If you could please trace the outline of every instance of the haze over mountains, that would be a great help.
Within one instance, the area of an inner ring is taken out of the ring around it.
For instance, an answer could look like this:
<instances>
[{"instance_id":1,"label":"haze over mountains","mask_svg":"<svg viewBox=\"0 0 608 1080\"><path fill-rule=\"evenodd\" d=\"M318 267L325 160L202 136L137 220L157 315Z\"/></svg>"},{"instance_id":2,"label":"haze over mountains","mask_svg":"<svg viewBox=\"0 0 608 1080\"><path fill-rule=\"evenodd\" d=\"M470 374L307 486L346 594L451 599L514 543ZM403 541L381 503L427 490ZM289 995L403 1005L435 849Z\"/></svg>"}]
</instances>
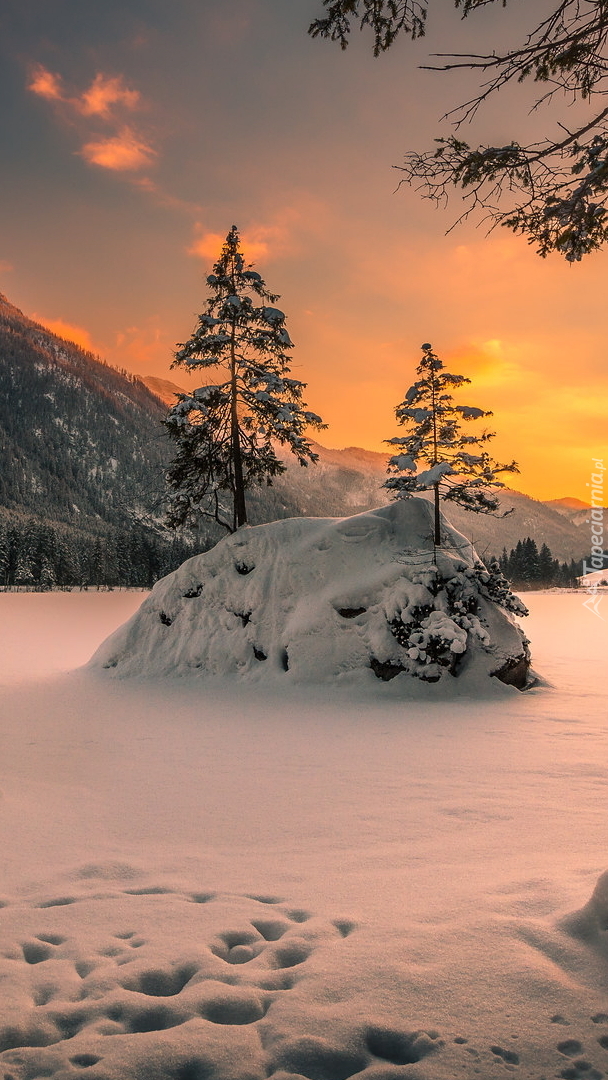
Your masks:
<instances>
[{"instance_id":1,"label":"haze over mountains","mask_svg":"<svg viewBox=\"0 0 608 1080\"><path fill-rule=\"evenodd\" d=\"M589 504L575 498L569 497L559 499L551 500L546 503L546 505L558 512L570 522L578 526L588 524L590 515L589 512L591 508Z\"/></svg>"},{"instance_id":2,"label":"haze over mountains","mask_svg":"<svg viewBox=\"0 0 608 1080\"><path fill-rule=\"evenodd\" d=\"M0 434L3 462L0 478L0 517L26 514L92 535L105 535L135 524L156 534L162 533L163 472L173 450L160 423L166 407L180 387L154 376L140 379L112 367L29 319L0 293ZM288 471L270 487L250 492L250 519L253 524L291 516L348 516L390 501L382 485L387 472L385 455L353 446L339 451L315 444L320 463L305 469L285 458ZM546 505L515 491L506 491L501 500L504 509L515 511L503 518L475 515L450 505L448 514L455 527L474 542L480 555L497 554L528 536L548 545L559 560L580 559L589 553L589 534L584 526L585 508L576 500L562 499ZM209 530L208 543L218 538Z\"/></svg>"}]
</instances>

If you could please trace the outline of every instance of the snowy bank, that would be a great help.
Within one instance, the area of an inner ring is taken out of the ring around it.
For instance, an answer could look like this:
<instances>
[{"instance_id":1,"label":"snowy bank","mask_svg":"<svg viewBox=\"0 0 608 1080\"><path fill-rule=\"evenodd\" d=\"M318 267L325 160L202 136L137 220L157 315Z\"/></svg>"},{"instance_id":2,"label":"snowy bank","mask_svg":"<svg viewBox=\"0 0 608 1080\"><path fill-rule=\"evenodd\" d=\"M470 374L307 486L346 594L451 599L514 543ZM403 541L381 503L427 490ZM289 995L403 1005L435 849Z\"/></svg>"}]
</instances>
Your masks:
<instances>
[{"instance_id":1,"label":"snowy bank","mask_svg":"<svg viewBox=\"0 0 608 1080\"><path fill-rule=\"evenodd\" d=\"M432 507L425 499L413 498L345 519L296 518L244 529L220 541L212 550L186 561L179 569L159 582L136 614L98 649L90 665L122 676L205 674L222 676L236 674L253 681L336 682L412 681L436 682L457 677L474 691L492 675L521 688L526 682L529 663L526 640L506 606L519 603L487 573L468 540L443 520L444 545L434 557Z\"/></svg>"}]
</instances>

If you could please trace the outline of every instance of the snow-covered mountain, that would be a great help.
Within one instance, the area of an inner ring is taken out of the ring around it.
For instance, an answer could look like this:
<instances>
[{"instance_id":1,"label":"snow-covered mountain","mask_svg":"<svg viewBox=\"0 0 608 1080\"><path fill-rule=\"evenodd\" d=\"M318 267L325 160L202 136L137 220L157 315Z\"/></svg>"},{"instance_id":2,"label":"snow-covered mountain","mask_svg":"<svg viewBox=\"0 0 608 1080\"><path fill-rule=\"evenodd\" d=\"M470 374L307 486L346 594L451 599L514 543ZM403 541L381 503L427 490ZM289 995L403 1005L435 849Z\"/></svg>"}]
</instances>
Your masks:
<instances>
[{"instance_id":1,"label":"snow-covered mountain","mask_svg":"<svg viewBox=\"0 0 608 1080\"><path fill-rule=\"evenodd\" d=\"M547 501L546 505L553 509L574 525L578 527L584 526L590 524L590 512L591 508L590 504L578 499L570 497L566 497L560 499ZM604 514L608 508L604 507Z\"/></svg>"}]
</instances>

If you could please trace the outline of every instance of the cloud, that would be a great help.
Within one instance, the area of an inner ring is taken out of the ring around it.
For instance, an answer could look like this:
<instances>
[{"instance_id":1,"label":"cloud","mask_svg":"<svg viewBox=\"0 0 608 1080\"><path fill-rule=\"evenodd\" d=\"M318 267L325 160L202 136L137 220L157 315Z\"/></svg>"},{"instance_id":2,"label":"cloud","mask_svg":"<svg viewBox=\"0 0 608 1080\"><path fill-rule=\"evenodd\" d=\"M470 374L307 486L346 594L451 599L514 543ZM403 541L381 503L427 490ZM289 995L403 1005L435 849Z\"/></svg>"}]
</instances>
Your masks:
<instances>
[{"instance_id":1,"label":"cloud","mask_svg":"<svg viewBox=\"0 0 608 1080\"><path fill-rule=\"evenodd\" d=\"M62 90L61 77L45 69L42 65L38 64L32 68L32 73L27 88L29 90L37 95L49 100L53 100L61 102L66 100Z\"/></svg>"},{"instance_id":2,"label":"cloud","mask_svg":"<svg viewBox=\"0 0 608 1080\"><path fill-rule=\"evenodd\" d=\"M149 165L157 153L138 134L128 127L124 127L116 135L86 143L78 153L89 163L114 171L135 171Z\"/></svg>"},{"instance_id":3,"label":"cloud","mask_svg":"<svg viewBox=\"0 0 608 1080\"><path fill-rule=\"evenodd\" d=\"M530 355L533 351L532 345L525 341L493 339L481 341L472 336L469 340L441 351L441 356L447 368L469 377L484 393L488 390L500 392L502 401L516 386L517 395L521 393L521 380L527 379L529 389L536 388L540 385L538 374L527 368Z\"/></svg>"},{"instance_id":4,"label":"cloud","mask_svg":"<svg viewBox=\"0 0 608 1080\"><path fill-rule=\"evenodd\" d=\"M60 318L56 319L48 319L33 312L32 319L40 324L58 336L68 341L75 343L85 350L96 353L98 352L93 343L90 334L86 329L66 321Z\"/></svg>"},{"instance_id":5,"label":"cloud","mask_svg":"<svg viewBox=\"0 0 608 1080\"><path fill-rule=\"evenodd\" d=\"M112 106L119 104L130 110L134 110L140 106L141 96L137 90L132 90L126 87L122 77L109 77L98 72L89 88L76 100L79 108L84 116L99 116L105 118L110 117L112 110Z\"/></svg>"},{"instance_id":6,"label":"cloud","mask_svg":"<svg viewBox=\"0 0 608 1080\"><path fill-rule=\"evenodd\" d=\"M148 138L130 124L125 123L124 114L141 108L143 104L141 94L127 85L122 75L112 76L99 72L84 91L71 93L66 90L60 76L37 63L31 70L28 90L52 103L62 119L77 130L82 144L78 154L89 164L117 172L133 172L151 165L157 155ZM99 123L106 127L99 131ZM92 128L92 122L98 130Z\"/></svg>"},{"instance_id":7,"label":"cloud","mask_svg":"<svg viewBox=\"0 0 608 1080\"><path fill-rule=\"evenodd\" d=\"M95 116L108 120L112 118L114 112L121 112L114 107L119 106L131 111L140 107L142 102L141 93L126 86L123 76L113 76L97 73L89 87L81 93L70 94L65 91L61 76L50 71L41 64L34 64L31 69L30 80L27 86L28 90L45 99L56 102L83 116Z\"/></svg>"},{"instance_id":8,"label":"cloud","mask_svg":"<svg viewBox=\"0 0 608 1080\"><path fill-rule=\"evenodd\" d=\"M108 343L106 352L111 362L143 375L155 374L166 378L168 369L173 357L175 343L159 315L153 315L140 325L131 325L121 328L115 333L114 340Z\"/></svg>"},{"instance_id":9,"label":"cloud","mask_svg":"<svg viewBox=\"0 0 608 1080\"><path fill-rule=\"evenodd\" d=\"M305 192L296 192L291 203L275 212L269 220L250 224L240 232L242 250L247 261L255 263L269 261L287 256L293 256L302 250L311 234L324 232L327 221L327 208ZM202 258L207 262L215 262L218 258L228 230L223 233L207 231L199 221L195 226L195 238L188 250L189 254Z\"/></svg>"}]
</instances>

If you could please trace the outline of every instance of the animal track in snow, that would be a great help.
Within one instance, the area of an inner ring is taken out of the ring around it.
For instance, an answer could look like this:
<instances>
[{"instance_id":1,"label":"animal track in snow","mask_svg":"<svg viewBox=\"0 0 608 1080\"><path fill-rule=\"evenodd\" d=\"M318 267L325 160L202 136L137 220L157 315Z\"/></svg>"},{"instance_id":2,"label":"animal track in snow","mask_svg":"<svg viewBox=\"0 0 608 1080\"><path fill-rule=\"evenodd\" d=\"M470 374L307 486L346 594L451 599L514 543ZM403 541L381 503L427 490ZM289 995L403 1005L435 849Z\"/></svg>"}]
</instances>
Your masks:
<instances>
[{"instance_id":1,"label":"animal track in snow","mask_svg":"<svg viewBox=\"0 0 608 1080\"><path fill-rule=\"evenodd\" d=\"M521 1062L517 1052L504 1048L498 1045L494 1045L489 1048L491 1052L495 1057L499 1058L508 1064L517 1065Z\"/></svg>"},{"instance_id":2,"label":"animal track in snow","mask_svg":"<svg viewBox=\"0 0 608 1080\"><path fill-rule=\"evenodd\" d=\"M76 902L76 898L67 896L63 896L50 899L42 902L37 905L39 908L44 909L54 907L68 906Z\"/></svg>"},{"instance_id":3,"label":"animal track in snow","mask_svg":"<svg viewBox=\"0 0 608 1080\"><path fill-rule=\"evenodd\" d=\"M557 1050L562 1054L569 1057L575 1057L576 1055L581 1053L583 1048L581 1043L577 1040L573 1039L570 1039L557 1043Z\"/></svg>"},{"instance_id":4,"label":"animal track in snow","mask_svg":"<svg viewBox=\"0 0 608 1080\"><path fill-rule=\"evenodd\" d=\"M153 970L144 972L131 981L123 984L126 989L148 996L159 997L170 997L178 995L188 983L196 972L197 967L188 965L168 972L164 970Z\"/></svg>"},{"instance_id":5,"label":"animal track in snow","mask_svg":"<svg viewBox=\"0 0 608 1080\"><path fill-rule=\"evenodd\" d=\"M403 1073L400 1067L417 1063L443 1045L434 1031L430 1033L419 1031L409 1032L380 1027L371 1027L358 1032L340 1044L322 1035L310 1034L279 1039L269 1046L270 1064L270 1076L275 1080L287 1080L295 1074L294 1079L304 1077L319 1080L347 1080L355 1076L371 1080L395 1080L398 1076L406 1080L411 1073ZM397 1067L397 1072L391 1066Z\"/></svg>"},{"instance_id":6,"label":"animal track in snow","mask_svg":"<svg viewBox=\"0 0 608 1080\"><path fill-rule=\"evenodd\" d=\"M271 1057L271 1071L269 1075L277 1080L287 1074L294 1074L298 1077L332 1078L332 1080L345 1080L363 1071L368 1063L368 1059L363 1049L336 1047L329 1040L316 1036L302 1036L284 1042Z\"/></svg>"},{"instance_id":7,"label":"animal track in snow","mask_svg":"<svg viewBox=\"0 0 608 1080\"><path fill-rule=\"evenodd\" d=\"M28 942L24 942L21 946L25 962L30 965L35 965L41 963L50 958L53 954L53 949L47 944L39 940Z\"/></svg>"},{"instance_id":8,"label":"animal track in snow","mask_svg":"<svg viewBox=\"0 0 608 1080\"><path fill-rule=\"evenodd\" d=\"M604 1073L593 1067L591 1063L584 1059L576 1059L572 1064L561 1070L558 1076L564 1080L602 1080Z\"/></svg>"},{"instance_id":9,"label":"animal track in snow","mask_svg":"<svg viewBox=\"0 0 608 1080\"><path fill-rule=\"evenodd\" d=\"M336 1005L339 1024L316 1031L316 992L323 992L325 967L340 969L339 950L350 948L347 940L358 928L349 918L325 919L271 894L238 895L172 889L163 885L97 882L92 870L82 890L8 905L0 911L0 975L10 1007L0 1021L0 1080L35 1080L40 1077L70 1080L83 1071L92 1080L200 1080L260 1080L302 1076L310 1080L344 1080L356 1074L363 1080L393 1080L394 1071L418 1062L442 1044L436 1034L362 1023Z\"/></svg>"},{"instance_id":10,"label":"animal track in snow","mask_svg":"<svg viewBox=\"0 0 608 1080\"><path fill-rule=\"evenodd\" d=\"M426 1032L407 1033L384 1028L371 1028L367 1033L366 1037L367 1047L374 1056L381 1059L397 1065L404 1065L413 1064L419 1061L435 1048L434 1041L437 1037L432 1038L430 1034Z\"/></svg>"},{"instance_id":11,"label":"animal track in snow","mask_svg":"<svg viewBox=\"0 0 608 1080\"><path fill-rule=\"evenodd\" d=\"M289 928L289 923L277 920L252 920L252 925L262 936L267 941L272 941L279 940Z\"/></svg>"},{"instance_id":12,"label":"animal track in snow","mask_svg":"<svg viewBox=\"0 0 608 1080\"><path fill-rule=\"evenodd\" d=\"M73 1065L79 1068L88 1068L98 1063L101 1059L95 1055L89 1054L79 1054L69 1059Z\"/></svg>"},{"instance_id":13,"label":"animal track in snow","mask_svg":"<svg viewBox=\"0 0 608 1080\"><path fill-rule=\"evenodd\" d=\"M571 1059L570 1063L560 1070L558 1076L564 1080L602 1080L604 1073L595 1067L592 1062L580 1056L584 1051L583 1043L576 1039L568 1039L558 1043L556 1048L559 1053L565 1057ZM598 1041L602 1046L601 1037Z\"/></svg>"}]
</instances>

